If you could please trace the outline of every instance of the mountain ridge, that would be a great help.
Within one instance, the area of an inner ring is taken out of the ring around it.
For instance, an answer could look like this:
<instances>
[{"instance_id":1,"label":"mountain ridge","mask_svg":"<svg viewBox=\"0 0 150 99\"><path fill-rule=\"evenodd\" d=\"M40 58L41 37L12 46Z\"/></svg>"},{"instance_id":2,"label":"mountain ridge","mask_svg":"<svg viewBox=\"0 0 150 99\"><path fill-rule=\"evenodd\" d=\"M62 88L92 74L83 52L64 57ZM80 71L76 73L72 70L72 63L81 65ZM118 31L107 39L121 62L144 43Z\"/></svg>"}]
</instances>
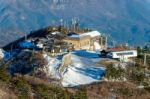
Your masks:
<instances>
[{"instance_id":1,"label":"mountain ridge","mask_svg":"<svg viewBox=\"0 0 150 99\"><path fill-rule=\"evenodd\" d=\"M50 25L59 25L61 19L65 20L65 23L71 24L72 19L76 19L80 22L80 26L92 28L100 31L103 32L112 39L116 41L117 42L124 43L128 43L132 45L137 45L138 44L142 45L146 42L150 42L150 22L149 17L150 19L150 13L149 15L150 8L147 6L150 4L150 0L142 0L144 1L138 0L123 0L125 1L119 0L84 0L41 0L31 0L33 1L28 0L24 1L16 0L1 0L0 3L0 25L1 39L0 41L4 41L0 45L4 45L8 42L10 42L17 38L13 35L16 34L20 37L25 34L38 29L46 27ZM4 36L6 39L5 33L9 34L11 39L7 41L6 41L2 37ZM8 29L10 32L6 33Z\"/></svg>"}]
</instances>

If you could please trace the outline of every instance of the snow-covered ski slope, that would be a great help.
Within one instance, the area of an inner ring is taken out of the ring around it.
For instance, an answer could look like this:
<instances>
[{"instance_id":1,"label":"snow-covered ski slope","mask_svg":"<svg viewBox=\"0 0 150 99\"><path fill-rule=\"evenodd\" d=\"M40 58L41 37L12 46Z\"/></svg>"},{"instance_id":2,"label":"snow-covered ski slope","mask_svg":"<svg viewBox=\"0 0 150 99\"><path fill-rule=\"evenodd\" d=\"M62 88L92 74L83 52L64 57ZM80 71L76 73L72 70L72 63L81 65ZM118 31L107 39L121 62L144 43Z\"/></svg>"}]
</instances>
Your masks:
<instances>
[{"instance_id":1,"label":"snow-covered ski slope","mask_svg":"<svg viewBox=\"0 0 150 99\"><path fill-rule=\"evenodd\" d=\"M99 81L101 80L105 72L105 68L96 66L96 63L101 60L98 55L94 52L80 51L76 51L72 53L72 58L71 56L72 63L67 69L64 74L63 77L62 81L62 85L65 87L72 87L80 85L88 84Z\"/></svg>"},{"instance_id":2,"label":"snow-covered ski slope","mask_svg":"<svg viewBox=\"0 0 150 99\"><path fill-rule=\"evenodd\" d=\"M82 85L89 84L95 82L101 81L103 76L105 72L105 68L100 66L96 66L97 62L99 62L101 59L96 52L80 51L75 51L71 53L71 65L67 66L65 70L62 72L59 71L61 67L60 68L62 60L62 56L53 57L53 58L47 55L44 55L44 56L48 62L48 66L45 68L48 75L52 77L57 79L61 79L61 82L64 87L72 87Z\"/></svg>"}]
</instances>

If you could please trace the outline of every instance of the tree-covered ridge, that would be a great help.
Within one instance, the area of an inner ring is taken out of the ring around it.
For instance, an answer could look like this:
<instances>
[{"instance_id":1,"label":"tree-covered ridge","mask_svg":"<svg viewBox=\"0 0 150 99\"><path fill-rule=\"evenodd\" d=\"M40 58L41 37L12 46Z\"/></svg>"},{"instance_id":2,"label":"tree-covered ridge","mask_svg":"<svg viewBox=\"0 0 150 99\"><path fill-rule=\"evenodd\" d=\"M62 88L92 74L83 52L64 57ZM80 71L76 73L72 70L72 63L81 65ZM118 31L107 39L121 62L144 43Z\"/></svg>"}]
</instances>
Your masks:
<instances>
[{"instance_id":1,"label":"tree-covered ridge","mask_svg":"<svg viewBox=\"0 0 150 99\"><path fill-rule=\"evenodd\" d=\"M37 78L35 75L33 76L22 75L18 73L11 76L10 75L8 72L8 70L9 64L5 65L1 65L0 68L0 86L3 86L2 91L3 92L7 94L4 94L0 94L0 97L7 99L11 98L12 99L87 99L87 97L86 90L82 89L76 92L77 93L72 93L68 91L64 88L55 84L48 82L48 81ZM12 93L10 94L7 93Z\"/></svg>"}]
</instances>

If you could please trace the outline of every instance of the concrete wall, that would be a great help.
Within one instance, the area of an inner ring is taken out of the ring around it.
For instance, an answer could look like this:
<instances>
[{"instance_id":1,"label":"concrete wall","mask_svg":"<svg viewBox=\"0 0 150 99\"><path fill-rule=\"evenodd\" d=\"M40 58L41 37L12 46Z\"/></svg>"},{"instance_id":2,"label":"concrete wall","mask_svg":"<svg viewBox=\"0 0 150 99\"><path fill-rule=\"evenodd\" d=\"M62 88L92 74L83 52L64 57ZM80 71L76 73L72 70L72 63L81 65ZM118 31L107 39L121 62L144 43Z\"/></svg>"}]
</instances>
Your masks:
<instances>
[{"instance_id":1,"label":"concrete wall","mask_svg":"<svg viewBox=\"0 0 150 99\"><path fill-rule=\"evenodd\" d=\"M74 49L77 50L83 49L88 50L94 50L94 42L98 42L102 49L106 49L107 47L107 37L100 36L92 37L92 38L89 36L84 36L86 37L76 38L67 38L64 40L65 42L72 43L74 45Z\"/></svg>"},{"instance_id":2,"label":"concrete wall","mask_svg":"<svg viewBox=\"0 0 150 99\"><path fill-rule=\"evenodd\" d=\"M62 59L62 63L59 69L60 73L63 73L70 64L71 66L71 54L70 53L65 55L64 55Z\"/></svg>"},{"instance_id":3,"label":"concrete wall","mask_svg":"<svg viewBox=\"0 0 150 99\"><path fill-rule=\"evenodd\" d=\"M74 46L75 51L76 50L85 49L89 49L90 47L90 38L86 37L88 38L75 39L68 39L64 40L65 42L72 43Z\"/></svg>"},{"instance_id":4,"label":"concrete wall","mask_svg":"<svg viewBox=\"0 0 150 99\"><path fill-rule=\"evenodd\" d=\"M64 55L62 59L62 63L61 66L67 66L71 64L71 54L69 52L68 54Z\"/></svg>"}]
</instances>

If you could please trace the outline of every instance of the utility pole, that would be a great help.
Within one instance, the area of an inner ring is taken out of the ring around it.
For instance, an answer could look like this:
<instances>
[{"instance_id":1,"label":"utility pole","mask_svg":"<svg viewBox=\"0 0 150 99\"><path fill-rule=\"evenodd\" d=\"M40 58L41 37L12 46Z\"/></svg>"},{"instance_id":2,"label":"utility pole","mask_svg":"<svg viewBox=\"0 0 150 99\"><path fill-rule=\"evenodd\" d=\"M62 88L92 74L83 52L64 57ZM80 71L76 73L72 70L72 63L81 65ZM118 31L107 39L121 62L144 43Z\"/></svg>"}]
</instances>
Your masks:
<instances>
[{"instance_id":1,"label":"utility pole","mask_svg":"<svg viewBox=\"0 0 150 99\"><path fill-rule=\"evenodd\" d=\"M108 37L106 35L105 40L105 49L107 49L108 45L107 46L108 41Z\"/></svg>"},{"instance_id":2,"label":"utility pole","mask_svg":"<svg viewBox=\"0 0 150 99\"><path fill-rule=\"evenodd\" d=\"M147 54L145 52L144 57L144 66L146 66L147 62Z\"/></svg>"},{"instance_id":3,"label":"utility pole","mask_svg":"<svg viewBox=\"0 0 150 99\"><path fill-rule=\"evenodd\" d=\"M11 44L11 54L13 50L13 44Z\"/></svg>"},{"instance_id":4,"label":"utility pole","mask_svg":"<svg viewBox=\"0 0 150 99\"><path fill-rule=\"evenodd\" d=\"M113 47L117 46L116 45L114 39L113 42Z\"/></svg>"},{"instance_id":5,"label":"utility pole","mask_svg":"<svg viewBox=\"0 0 150 99\"><path fill-rule=\"evenodd\" d=\"M27 34L25 34L25 42L27 39Z\"/></svg>"},{"instance_id":6,"label":"utility pole","mask_svg":"<svg viewBox=\"0 0 150 99\"><path fill-rule=\"evenodd\" d=\"M60 19L60 25L63 26L63 19Z\"/></svg>"},{"instance_id":7,"label":"utility pole","mask_svg":"<svg viewBox=\"0 0 150 99\"><path fill-rule=\"evenodd\" d=\"M11 51L9 55L9 59L10 58L13 52L13 44L11 44Z\"/></svg>"},{"instance_id":8,"label":"utility pole","mask_svg":"<svg viewBox=\"0 0 150 99\"><path fill-rule=\"evenodd\" d=\"M101 41L101 46L103 46L103 36L101 36L100 41L101 39L100 43Z\"/></svg>"}]
</instances>

